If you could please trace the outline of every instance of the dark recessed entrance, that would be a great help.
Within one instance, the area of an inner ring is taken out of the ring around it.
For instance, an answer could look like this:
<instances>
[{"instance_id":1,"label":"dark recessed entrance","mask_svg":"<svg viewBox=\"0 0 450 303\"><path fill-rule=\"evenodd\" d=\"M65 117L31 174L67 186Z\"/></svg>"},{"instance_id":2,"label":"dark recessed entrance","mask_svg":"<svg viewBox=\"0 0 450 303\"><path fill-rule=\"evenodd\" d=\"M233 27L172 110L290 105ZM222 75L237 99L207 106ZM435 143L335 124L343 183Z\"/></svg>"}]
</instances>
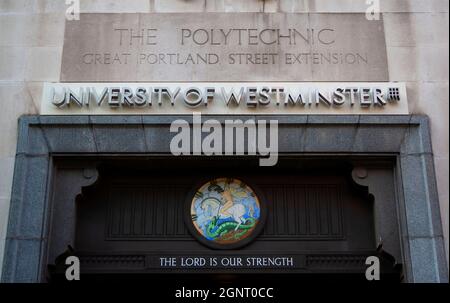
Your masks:
<instances>
[{"instance_id":1,"label":"dark recessed entrance","mask_svg":"<svg viewBox=\"0 0 450 303\"><path fill-rule=\"evenodd\" d=\"M267 275L276 274L279 280L297 278L311 279L328 276L362 280L366 269L365 260L368 256L375 255L381 257L384 276L400 281L401 269L394 258L377 243L375 235L374 202L366 187L358 186L352 179L354 164L350 160L317 158L301 159L294 157L283 157L276 168L258 167L258 159L204 159L186 158L160 159L156 158L111 160L105 159L92 161L98 169L98 177L95 183L83 189L76 199L74 245L62 251L53 251L51 255L60 255L56 260L49 260L49 278L55 280L63 277L64 264L60 263L69 253L80 257L83 279L165 279L160 275L169 273L179 275L178 279L231 282L235 284L252 276L251 281L265 280ZM192 198L193 191L201 184L219 177L230 177L242 180L253 188L265 207L266 217L262 231L244 247L230 250L213 249L200 243L186 224L186 201ZM165 257L202 257L208 256L250 257L252 262L250 267L220 266L216 268L205 266L162 268L158 258ZM270 258L292 258L294 266L260 266ZM62 160L55 165L64 173L66 166L76 166L77 161ZM392 161L386 160L376 164L386 170L392 169Z\"/></svg>"},{"instance_id":2,"label":"dark recessed entrance","mask_svg":"<svg viewBox=\"0 0 450 303\"><path fill-rule=\"evenodd\" d=\"M276 168L258 167L258 159L247 157L174 157L170 152L170 125L178 117L158 116L30 116L20 118L18 143L2 280L6 282L41 282L60 279L64 271L64 255L77 254L82 262L82 279L156 278L181 280L194 277L205 281L235 281L242 278L246 283L270 274L271 281L282 281L280 274L291 280L322 278L327 275L338 275L340 281L347 277L364 280L365 257L376 254L381 259L381 275L391 273L395 281L420 282L439 282L448 281L428 121L424 116L268 116L264 119L276 119L279 124L279 164ZM201 243L185 224L191 213L185 211L182 219L180 205L186 205L190 191L218 177L240 178L262 198L267 212L263 230L242 247L219 250ZM295 266L280 268L197 268L192 270L180 267L162 268L156 263L160 255L168 257L218 257L294 258ZM221 121L227 117L216 116Z\"/></svg>"}]
</instances>

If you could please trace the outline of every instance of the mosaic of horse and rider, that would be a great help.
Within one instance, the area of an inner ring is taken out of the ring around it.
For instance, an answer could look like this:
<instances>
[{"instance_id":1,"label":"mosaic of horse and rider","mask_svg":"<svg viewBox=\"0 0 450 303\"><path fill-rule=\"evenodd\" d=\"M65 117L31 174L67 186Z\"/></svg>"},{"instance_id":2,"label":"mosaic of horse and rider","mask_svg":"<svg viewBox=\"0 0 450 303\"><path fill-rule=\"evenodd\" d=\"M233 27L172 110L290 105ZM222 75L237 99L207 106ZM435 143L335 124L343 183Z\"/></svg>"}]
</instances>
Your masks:
<instances>
[{"instance_id":1,"label":"mosaic of horse and rider","mask_svg":"<svg viewBox=\"0 0 450 303\"><path fill-rule=\"evenodd\" d=\"M229 244L237 242L248 237L254 230L260 218L260 206L259 199L251 188L241 181L236 179L220 178L209 182L200 187L193 198L191 206L191 217L195 227L200 234L209 240L221 244Z\"/></svg>"}]
</instances>

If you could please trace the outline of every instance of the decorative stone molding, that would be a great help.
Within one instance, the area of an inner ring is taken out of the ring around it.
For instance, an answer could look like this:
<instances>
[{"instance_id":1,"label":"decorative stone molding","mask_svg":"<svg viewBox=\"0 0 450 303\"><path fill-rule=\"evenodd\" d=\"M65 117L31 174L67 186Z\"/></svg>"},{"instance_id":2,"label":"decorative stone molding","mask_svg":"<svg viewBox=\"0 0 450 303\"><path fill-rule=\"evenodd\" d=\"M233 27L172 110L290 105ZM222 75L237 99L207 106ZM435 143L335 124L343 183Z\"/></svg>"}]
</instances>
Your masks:
<instances>
[{"instance_id":1,"label":"decorative stone molding","mask_svg":"<svg viewBox=\"0 0 450 303\"><path fill-rule=\"evenodd\" d=\"M366 189L374 202L374 211L375 235L378 246L393 256L397 263L403 259L401 252L398 248L399 236L397 227L399 210L395 199L396 193L395 189L393 185L395 181L393 176L389 174L389 172L375 167L371 168L367 168L362 166L356 166L352 171L352 180L358 185Z\"/></svg>"},{"instance_id":2,"label":"decorative stone molding","mask_svg":"<svg viewBox=\"0 0 450 303\"><path fill-rule=\"evenodd\" d=\"M62 168L63 173L59 173L58 169L54 175L53 185L54 191L52 199L50 201L48 210L52 215L45 222L48 227L48 236L51 240L48 244L48 251L44 254L48 257L42 260L45 264L51 264L59 254L69 246L74 247L76 216L76 203L78 196L82 195L82 189L92 185L97 181L99 174L95 166L84 166L82 167L66 167ZM40 274L45 275L45 271ZM40 270L44 271L45 267Z\"/></svg>"}]
</instances>

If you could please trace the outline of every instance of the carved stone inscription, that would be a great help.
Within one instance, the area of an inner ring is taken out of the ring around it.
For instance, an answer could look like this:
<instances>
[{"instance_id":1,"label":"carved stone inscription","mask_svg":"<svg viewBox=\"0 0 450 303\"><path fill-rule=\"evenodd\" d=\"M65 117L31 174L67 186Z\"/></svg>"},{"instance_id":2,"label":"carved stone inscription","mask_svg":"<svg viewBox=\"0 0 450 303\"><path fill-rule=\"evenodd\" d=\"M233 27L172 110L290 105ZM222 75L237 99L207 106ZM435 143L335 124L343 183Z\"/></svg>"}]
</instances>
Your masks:
<instances>
[{"instance_id":1,"label":"carved stone inscription","mask_svg":"<svg viewBox=\"0 0 450 303\"><path fill-rule=\"evenodd\" d=\"M61 81L260 81L388 81L388 75L383 21L367 20L364 14L271 14L249 13L211 13L203 14L190 13L186 14L82 14L79 21L67 21L63 54Z\"/></svg>"}]
</instances>

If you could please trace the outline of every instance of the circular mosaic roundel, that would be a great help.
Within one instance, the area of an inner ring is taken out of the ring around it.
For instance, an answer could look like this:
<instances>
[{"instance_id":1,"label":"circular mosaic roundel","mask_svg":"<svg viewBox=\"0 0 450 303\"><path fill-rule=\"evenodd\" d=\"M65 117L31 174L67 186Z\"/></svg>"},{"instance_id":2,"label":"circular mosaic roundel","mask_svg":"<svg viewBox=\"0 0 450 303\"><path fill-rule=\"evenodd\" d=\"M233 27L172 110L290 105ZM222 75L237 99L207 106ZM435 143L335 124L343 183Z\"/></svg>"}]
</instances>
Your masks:
<instances>
[{"instance_id":1,"label":"circular mosaic roundel","mask_svg":"<svg viewBox=\"0 0 450 303\"><path fill-rule=\"evenodd\" d=\"M252 189L240 180L227 178L220 178L211 181L200 187L193 198L191 204L191 216L193 224L199 233L208 240L221 245L233 244L247 238L252 234L260 219L260 203L258 198Z\"/></svg>"}]
</instances>

